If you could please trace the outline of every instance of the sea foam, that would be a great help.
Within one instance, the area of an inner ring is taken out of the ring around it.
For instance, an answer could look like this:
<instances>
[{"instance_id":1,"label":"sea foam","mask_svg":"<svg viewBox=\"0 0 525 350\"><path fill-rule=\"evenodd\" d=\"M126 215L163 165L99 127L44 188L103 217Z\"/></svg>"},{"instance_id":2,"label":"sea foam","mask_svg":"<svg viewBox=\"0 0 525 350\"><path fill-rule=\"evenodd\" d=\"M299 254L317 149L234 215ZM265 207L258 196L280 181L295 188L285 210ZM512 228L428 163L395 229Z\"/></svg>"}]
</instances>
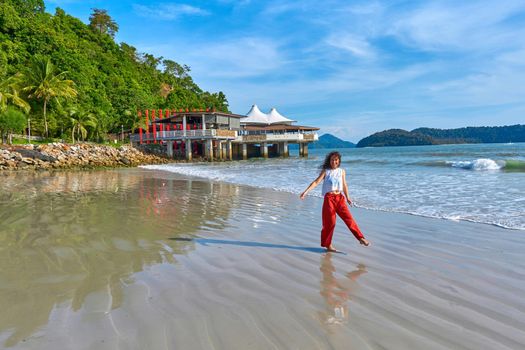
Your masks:
<instances>
[{"instance_id":1,"label":"sea foam","mask_svg":"<svg viewBox=\"0 0 525 350\"><path fill-rule=\"evenodd\" d=\"M505 166L505 162L501 161L495 161L491 159L483 158L470 161L450 161L446 162L454 167L470 170L480 171L493 170L500 170Z\"/></svg>"}]
</instances>

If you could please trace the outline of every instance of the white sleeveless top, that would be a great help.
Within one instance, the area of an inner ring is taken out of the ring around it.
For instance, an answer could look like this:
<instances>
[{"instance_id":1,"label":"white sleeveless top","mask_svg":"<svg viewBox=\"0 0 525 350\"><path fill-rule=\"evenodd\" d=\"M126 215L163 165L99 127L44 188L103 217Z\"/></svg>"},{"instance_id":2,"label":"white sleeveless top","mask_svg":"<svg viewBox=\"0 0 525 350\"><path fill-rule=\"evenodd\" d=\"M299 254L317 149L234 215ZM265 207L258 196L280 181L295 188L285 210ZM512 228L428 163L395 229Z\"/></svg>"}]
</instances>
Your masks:
<instances>
[{"instance_id":1,"label":"white sleeveless top","mask_svg":"<svg viewBox=\"0 0 525 350\"><path fill-rule=\"evenodd\" d=\"M323 196L327 193L334 191L343 192L343 171L340 167L335 169L329 169L325 170L325 176L322 189L322 194Z\"/></svg>"}]
</instances>

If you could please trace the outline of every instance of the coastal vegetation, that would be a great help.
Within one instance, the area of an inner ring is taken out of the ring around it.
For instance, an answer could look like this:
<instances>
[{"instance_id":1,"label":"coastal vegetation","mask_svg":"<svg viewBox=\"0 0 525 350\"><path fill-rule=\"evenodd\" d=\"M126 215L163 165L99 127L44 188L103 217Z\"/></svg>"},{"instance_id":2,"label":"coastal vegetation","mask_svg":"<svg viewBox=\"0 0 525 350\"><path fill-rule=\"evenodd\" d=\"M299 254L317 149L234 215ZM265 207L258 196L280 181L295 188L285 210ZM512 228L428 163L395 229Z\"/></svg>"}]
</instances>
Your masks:
<instances>
[{"instance_id":1,"label":"coastal vegetation","mask_svg":"<svg viewBox=\"0 0 525 350\"><path fill-rule=\"evenodd\" d=\"M212 108L228 113L228 102L223 92L213 93L204 91L191 79L189 66L139 51L134 47L123 42L117 43L114 38L119 26L104 9L94 9L87 24L57 8L54 14L46 13L44 0L0 0L0 120L12 119L14 109L24 115L24 128L31 126L31 132L49 139L57 138L69 141L85 140L101 142L107 139L108 134L136 128L142 124L135 111L145 109ZM1 130L9 133L11 129L4 126Z\"/></svg>"},{"instance_id":2,"label":"coastal vegetation","mask_svg":"<svg viewBox=\"0 0 525 350\"><path fill-rule=\"evenodd\" d=\"M479 143L496 143L519 142L525 142L525 125L517 124L519 125L490 127L469 127L453 129L420 128L409 131L398 129L391 129L376 133L364 138L357 143L357 147L372 147L395 146L427 145L444 144Z\"/></svg>"}]
</instances>

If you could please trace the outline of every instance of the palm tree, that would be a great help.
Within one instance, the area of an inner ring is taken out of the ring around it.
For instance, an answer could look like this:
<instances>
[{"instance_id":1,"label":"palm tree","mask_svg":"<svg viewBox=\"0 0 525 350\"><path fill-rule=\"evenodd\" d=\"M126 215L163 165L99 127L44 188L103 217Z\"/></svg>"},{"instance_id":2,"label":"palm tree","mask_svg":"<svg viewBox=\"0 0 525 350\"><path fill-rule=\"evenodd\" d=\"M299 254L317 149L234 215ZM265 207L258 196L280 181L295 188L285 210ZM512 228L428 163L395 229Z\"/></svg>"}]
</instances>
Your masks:
<instances>
[{"instance_id":1,"label":"palm tree","mask_svg":"<svg viewBox=\"0 0 525 350\"><path fill-rule=\"evenodd\" d=\"M12 104L23 109L27 114L30 109L30 105L23 99L19 95L19 88L21 76L20 74L15 75L0 81L0 113L6 110L8 105L8 101L11 100Z\"/></svg>"},{"instance_id":2,"label":"palm tree","mask_svg":"<svg viewBox=\"0 0 525 350\"><path fill-rule=\"evenodd\" d=\"M96 128L97 124L96 119L94 114L89 112L80 111L74 108L70 108L68 111L68 120L71 130L72 143L75 143L75 135L77 138L77 140L85 140L87 136L88 132L87 127Z\"/></svg>"},{"instance_id":3,"label":"palm tree","mask_svg":"<svg viewBox=\"0 0 525 350\"><path fill-rule=\"evenodd\" d=\"M103 111L98 111L96 114L96 119L95 117L94 121L90 134L90 138L95 141L98 142L102 142L105 138L107 135L107 128L106 113L102 112Z\"/></svg>"},{"instance_id":4,"label":"palm tree","mask_svg":"<svg viewBox=\"0 0 525 350\"><path fill-rule=\"evenodd\" d=\"M22 90L28 93L28 97L43 101L43 112L45 131L45 136L48 137L48 125L46 116L47 104L53 99L59 102L58 98L74 98L78 94L73 81L65 79L66 71L62 72L57 72L54 65L51 62L49 58L42 57L38 57L33 60L31 67L27 69L24 75L24 80L25 86Z\"/></svg>"}]
</instances>

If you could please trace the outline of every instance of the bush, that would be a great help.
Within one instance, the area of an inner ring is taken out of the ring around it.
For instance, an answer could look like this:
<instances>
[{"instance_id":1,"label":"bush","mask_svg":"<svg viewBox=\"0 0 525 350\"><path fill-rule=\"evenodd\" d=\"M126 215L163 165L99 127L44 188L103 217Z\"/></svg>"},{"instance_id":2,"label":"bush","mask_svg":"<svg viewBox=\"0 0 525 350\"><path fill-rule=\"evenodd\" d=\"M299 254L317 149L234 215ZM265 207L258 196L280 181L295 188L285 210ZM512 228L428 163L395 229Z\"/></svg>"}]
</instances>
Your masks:
<instances>
[{"instance_id":1,"label":"bush","mask_svg":"<svg viewBox=\"0 0 525 350\"><path fill-rule=\"evenodd\" d=\"M6 138L6 136L10 136L11 133L21 133L25 129L26 123L26 118L24 114L18 110L11 108L7 108L4 112L0 113L0 134L3 143ZM9 137L9 143L11 143L11 137Z\"/></svg>"}]
</instances>

